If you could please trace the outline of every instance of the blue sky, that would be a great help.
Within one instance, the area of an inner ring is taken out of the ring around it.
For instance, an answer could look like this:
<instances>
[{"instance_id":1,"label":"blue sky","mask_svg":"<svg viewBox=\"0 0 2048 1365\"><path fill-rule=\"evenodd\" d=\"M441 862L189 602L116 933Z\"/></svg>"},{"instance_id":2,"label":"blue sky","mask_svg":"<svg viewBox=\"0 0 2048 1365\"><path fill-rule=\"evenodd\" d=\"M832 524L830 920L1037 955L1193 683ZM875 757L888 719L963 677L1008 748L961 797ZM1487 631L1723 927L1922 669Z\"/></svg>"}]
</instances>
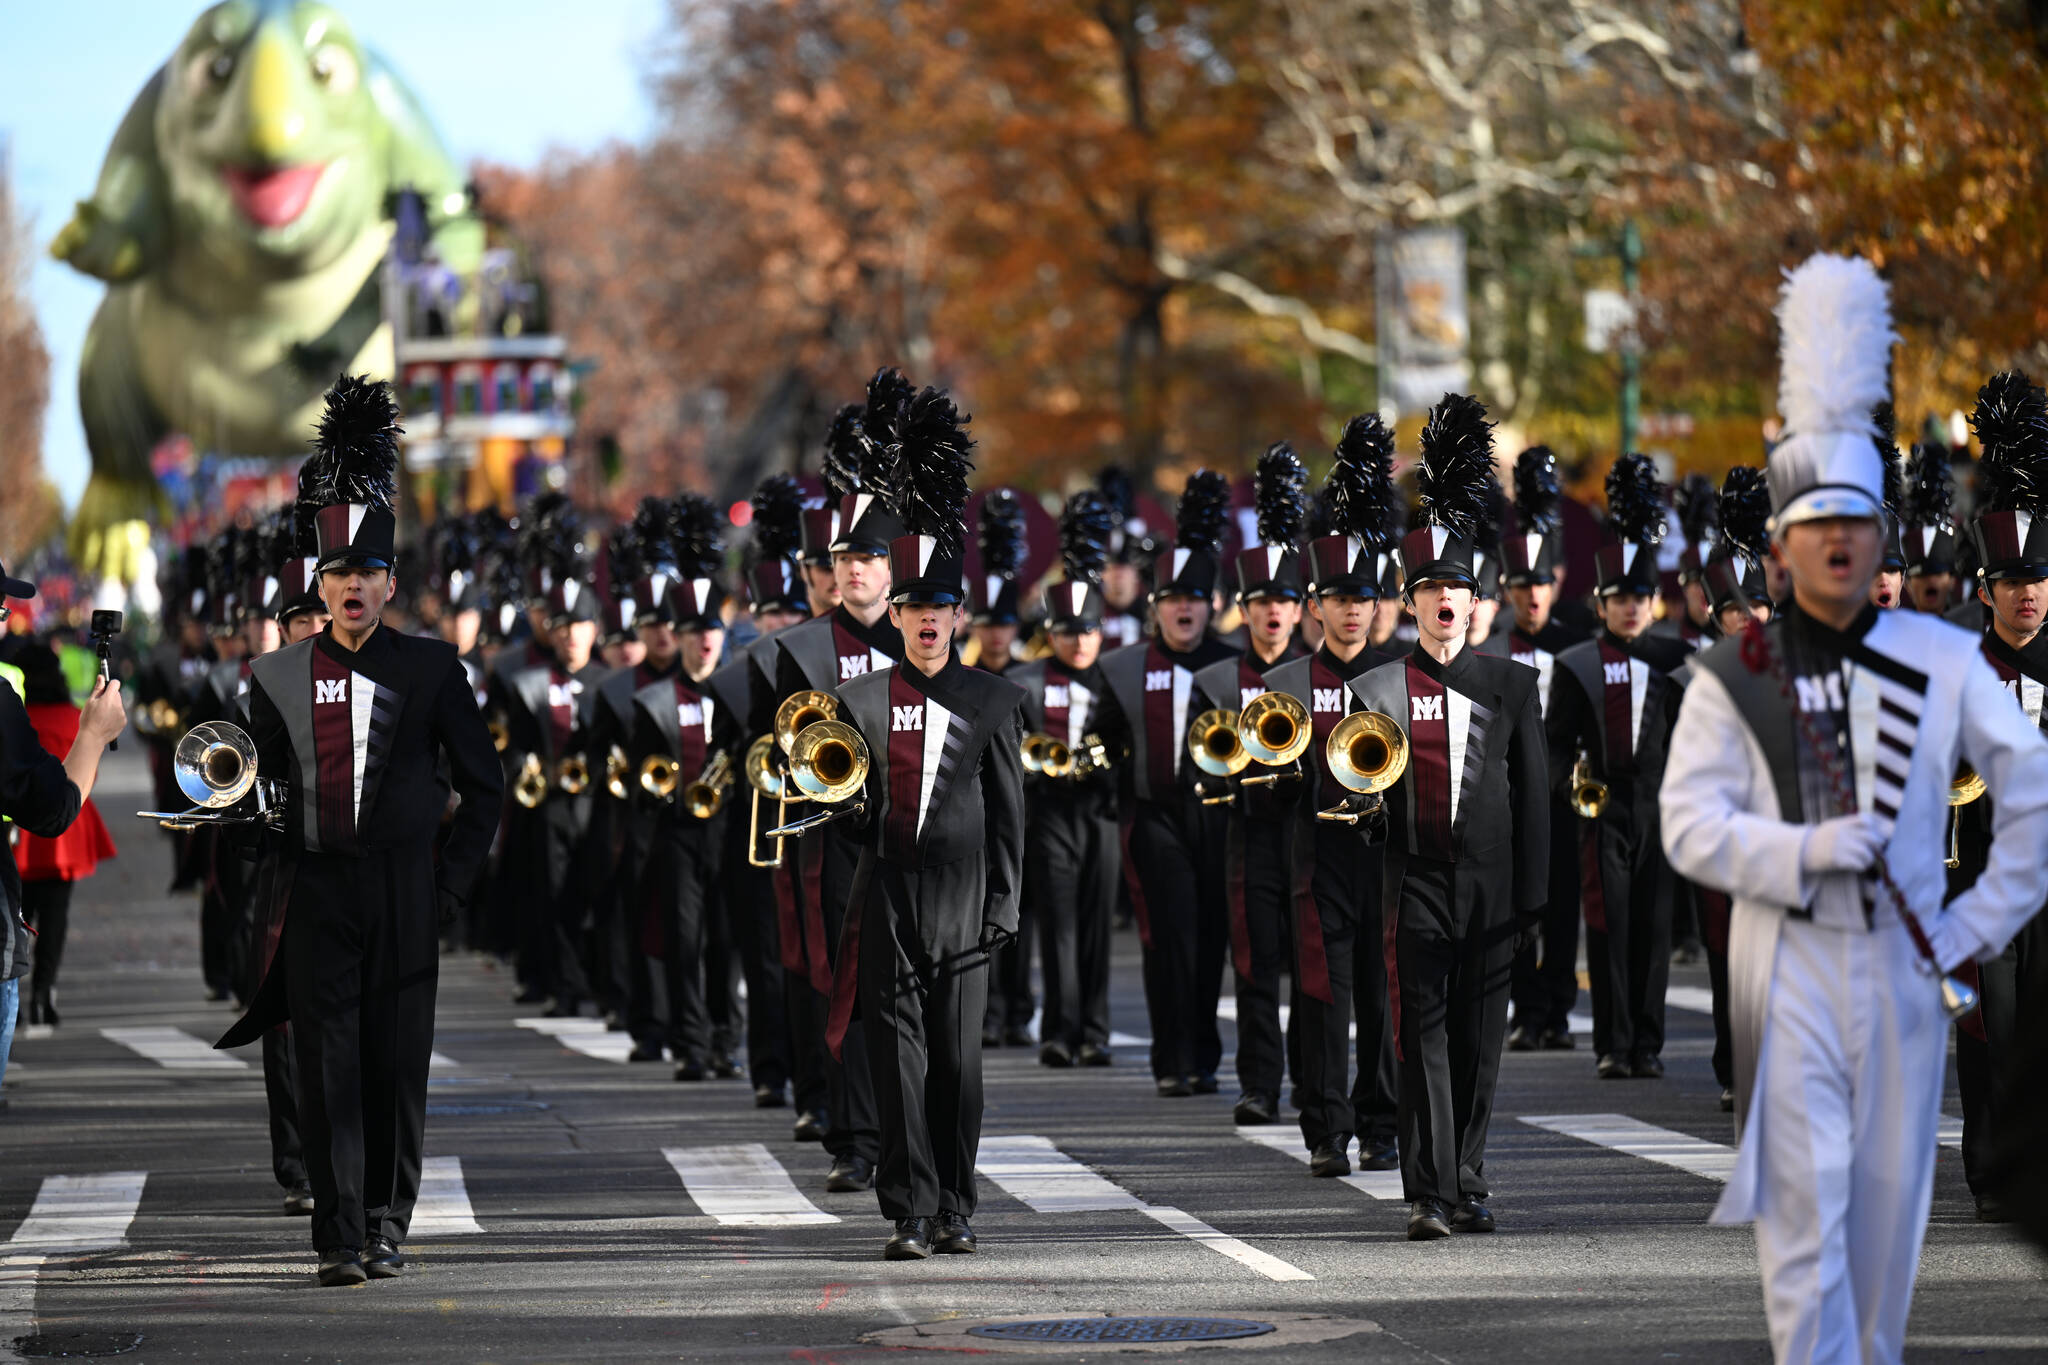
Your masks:
<instances>
[{"instance_id":1,"label":"blue sky","mask_svg":"<svg viewBox=\"0 0 2048 1365\"><path fill-rule=\"evenodd\" d=\"M531 165L551 148L580 149L644 136L653 120L644 77L664 24L664 0L336 0L360 37L388 56L419 94L456 158ZM69 217L74 201L90 195L109 138L136 93L206 7L202 0L86 0L61 5L45 2L5 6L6 41L0 43L0 130L9 140L17 201L30 220L39 258L31 288L53 364L52 397L45 429L44 464L70 504L87 479L88 465L75 391L78 350L104 286L46 258L47 242Z\"/></svg>"}]
</instances>

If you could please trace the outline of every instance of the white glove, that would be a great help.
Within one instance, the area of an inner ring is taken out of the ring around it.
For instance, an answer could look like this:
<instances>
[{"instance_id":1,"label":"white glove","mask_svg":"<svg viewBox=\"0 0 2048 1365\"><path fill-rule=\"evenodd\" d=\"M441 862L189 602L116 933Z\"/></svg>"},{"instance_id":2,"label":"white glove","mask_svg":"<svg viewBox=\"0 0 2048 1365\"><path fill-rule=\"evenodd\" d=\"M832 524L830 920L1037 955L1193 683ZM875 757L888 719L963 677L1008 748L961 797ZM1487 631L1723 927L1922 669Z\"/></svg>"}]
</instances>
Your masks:
<instances>
[{"instance_id":1,"label":"white glove","mask_svg":"<svg viewBox=\"0 0 2048 1365\"><path fill-rule=\"evenodd\" d=\"M1808 829L1801 845L1800 866L1802 872L1812 875L1832 873L1861 873L1871 869L1886 843L1879 816L1871 812L1859 812L1825 820Z\"/></svg>"}]
</instances>

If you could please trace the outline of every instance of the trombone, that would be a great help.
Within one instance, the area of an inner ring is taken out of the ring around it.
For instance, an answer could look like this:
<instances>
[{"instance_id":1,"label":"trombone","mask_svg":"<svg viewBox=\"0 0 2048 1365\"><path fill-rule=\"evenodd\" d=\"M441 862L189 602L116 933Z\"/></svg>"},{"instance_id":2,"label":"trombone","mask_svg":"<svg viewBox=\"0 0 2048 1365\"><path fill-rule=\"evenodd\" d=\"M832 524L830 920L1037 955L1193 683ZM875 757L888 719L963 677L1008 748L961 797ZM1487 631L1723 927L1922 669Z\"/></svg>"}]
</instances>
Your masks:
<instances>
[{"instance_id":1,"label":"trombone","mask_svg":"<svg viewBox=\"0 0 2048 1365\"><path fill-rule=\"evenodd\" d=\"M846 816L863 814L866 801L853 799L865 784L871 760L864 740L853 726L835 719L822 719L808 725L793 737L788 749L788 774L784 784L784 802L794 799L815 801L836 808L781 825L767 833L774 838L796 837L820 825ZM778 732L783 717L778 711ZM797 796L787 794L793 785Z\"/></svg>"},{"instance_id":2,"label":"trombone","mask_svg":"<svg viewBox=\"0 0 2048 1365\"><path fill-rule=\"evenodd\" d=\"M1570 773L1570 803L1578 816L1584 819L1598 819L1604 811L1609 799L1609 786L1593 775L1588 754L1582 749Z\"/></svg>"},{"instance_id":3,"label":"trombone","mask_svg":"<svg viewBox=\"0 0 2048 1365\"><path fill-rule=\"evenodd\" d=\"M1239 712L1224 708L1213 708L1198 715L1191 726L1187 742L1189 754L1200 770L1207 775L1227 779L1237 776L1252 760L1240 737L1238 726ZM1226 805L1234 798L1227 785L1220 795L1201 795L1203 805Z\"/></svg>"},{"instance_id":4,"label":"trombone","mask_svg":"<svg viewBox=\"0 0 2048 1365\"><path fill-rule=\"evenodd\" d=\"M811 690L794 693L778 706L773 723L773 734L776 742L784 754L791 754L798 735L815 723L837 719L839 706L837 698L827 692Z\"/></svg>"},{"instance_id":5,"label":"trombone","mask_svg":"<svg viewBox=\"0 0 2048 1365\"><path fill-rule=\"evenodd\" d=\"M1269 785L1301 775L1299 760L1308 748L1313 732L1307 710L1297 698L1285 692L1268 691L1256 697L1240 711L1237 729L1240 744L1252 761L1274 770L1241 779L1243 786Z\"/></svg>"},{"instance_id":6,"label":"trombone","mask_svg":"<svg viewBox=\"0 0 2048 1365\"><path fill-rule=\"evenodd\" d=\"M1968 762L1959 760L1957 773L1952 779L1947 798L1950 830L1949 850L1945 863L1946 868L1955 869L1961 866L1960 833L1960 814L1963 806L1973 803L1985 794L1987 784Z\"/></svg>"},{"instance_id":7,"label":"trombone","mask_svg":"<svg viewBox=\"0 0 2048 1365\"><path fill-rule=\"evenodd\" d=\"M763 798L776 801L780 810L784 792L784 778L773 766L774 738L770 733L756 738L748 748L742 765L751 793L750 831L748 849L749 866L777 869L783 862L782 838L776 838L774 855L764 860L758 855L761 836L759 814Z\"/></svg>"},{"instance_id":8,"label":"trombone","mask_svg":"<svg viewBox=\"0 0 2048 1365\"><path fill-rule=\"evenodd\" d=\"M282 824L285 794L282 784L258 776L257 752L252 739L240 726L220 720L198 724L182 736L173 754L174 775L181 792L195 804L185 812L139 811L137 816L157 820L164 829L190 831L204 824ZM253 809L234 810L253 795Z\"/></svg>"},{"instance_id":9,"label":"trombone","mask_svg":"<svg viewBox=\"0 0 2048 1365\"><path fill-rule=\"evenodd\" d=\"M1354 825L1377 812L1384 804L1382 793L1400 779L1409 765L1409 738L1389 715L1365 710L1345 717L1331 732L1326 742L1325 757L1333 779L1353 794L1336 806L1317 813L1317 819Z\"/></svg>"}]
</instances>

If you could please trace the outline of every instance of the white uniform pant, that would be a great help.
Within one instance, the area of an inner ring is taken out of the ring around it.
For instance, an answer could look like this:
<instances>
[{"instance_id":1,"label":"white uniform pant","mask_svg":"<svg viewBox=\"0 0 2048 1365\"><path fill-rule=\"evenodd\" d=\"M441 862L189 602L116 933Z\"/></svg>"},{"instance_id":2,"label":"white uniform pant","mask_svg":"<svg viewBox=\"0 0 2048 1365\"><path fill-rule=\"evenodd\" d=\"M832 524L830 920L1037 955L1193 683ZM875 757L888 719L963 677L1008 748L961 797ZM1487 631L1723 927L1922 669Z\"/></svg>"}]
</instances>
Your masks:
<instances>
[{"instance_id":1,"label":"white uniform pant","mask_svg":"<svg viewBox=\"0 0 2048 1365\"><path fill-rule=\"evenodd\" d=\"M1873 932L1842 931L1787 917L1777 938L1763 1036L1741 1160L1715 1221L1733 1222L1754 1215L1772 1347L1778 1362L1897 1362L1900 1356L1931 1198L1947 1031L1936 980L1919 970L1911 937L1896 921Z\"/></svg>"}]
</instances>

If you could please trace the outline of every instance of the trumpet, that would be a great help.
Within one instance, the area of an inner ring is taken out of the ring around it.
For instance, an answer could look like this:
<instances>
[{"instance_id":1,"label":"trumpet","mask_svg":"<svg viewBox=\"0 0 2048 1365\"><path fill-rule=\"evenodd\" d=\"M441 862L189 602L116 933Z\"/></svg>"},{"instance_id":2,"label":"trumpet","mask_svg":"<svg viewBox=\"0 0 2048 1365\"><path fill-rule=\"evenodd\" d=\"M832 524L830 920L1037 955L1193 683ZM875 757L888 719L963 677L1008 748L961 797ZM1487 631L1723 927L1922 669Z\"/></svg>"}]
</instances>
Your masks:
<instances>
[{"instance_id":1,"label":"trumpet","mask_svg":"<svg viewBox=\"0 0 2048 1365\"><path fill-rule=\"evenodd\" d=\"M178 708L166 698L159 697L150 701L138 714L138 729L155 735L169 736L177 732L182 717Z\"/></svg>"},{"instance_id":2,"label":"trumpet","mask_svg":"<svg viewBox=\"0 0 2048 1365\"><path fill-rule=\"evenodd\" d=\"M1581 751L1570 774L1570 802L1576 814L1585 819L1598 819L1604 811L1609 798L1609 786L1592 774L1589 756Z\"/></svg>"},{"instance_id":3,"label":"trumpet","mask_svg":"<svg viewBox=\"0 0 2048 1365\"><path fill-rule=\"evenodd\" d=\"M1986 786L1982 777L1968 762L1959 760L1957 772L1952 780L1948 795L1950 833L1949 850L1945 863L1946 868L1953 869L1960 867L1960 809L1985 795Z\"/></svg>"},{"instance_id":4,"label":"trumpet","mask_svg":"<svg viewBox=\"0 0 2048 1365\"><path fill-rule=\"evenodd\" d=\"M513 796L520 806L527 809L535 809L546 799L550 785L539 754L528 753L524 757L512 783Z\"/></svg>"},{"instance_id":5,"label":"trumpet","mask_svg":"<svg viewBox=\"0 0 2048 1365\"><path fill-rule=\"evenodd\" d=\"M767 868L781 867L783 859L782 839L775 839L775 852L767 859L759 857L760 829L760 807L764 797L777 802L779 807L783 797L784 783L781 774L774 769L772 761L775 745L773 735L765 734L755 739L746 752L742 767L751 792L750 831L748 850L748 859L751 866Z\"/></svg>"},{"instance_id":6,"label":"trumpet","mask_svg":"<svg viewBox=\"0 0 2048 1365\"><path fill-rule=\"evenodd\" d=\"M1228 779L1237 775L1251 762L1251 756L1242 743L1238 731L1239 712L1224 708L1214 708L1198 715L1190 729L1187 743L1190 756L1204 774ZM1202 805L1227 804L1233 797L1227 786L1222 794L1201 796Z\"/></svg>"},{"instance_id":7,"label":"trumpet","mask_svg":"<svg viewBox=\"0 0 2048 1365\"><path fill-rule=\"evenodd\" d=\"M794 693L779 705L774 718L773 731L775 740L785 754L791 753L798 736L812 725L826 720L837 720L839 705L835 696L822 691L811 690Z\"/></svg>"},{"instance_id":8,"label":"trumpet","mask_svg":"<svg viewBox=\"0 0 2048 1365\"><path fill-rule=\"evenodd\" d=\"M487 722L487 728L491 736L494 748L499 752L505 751L509 744L509 731L505 722L500 719L492 719Z\"/></svg>"},{"instance_id":9,"label":"trumpet","mask_svg":"<svg viewBox=\"0 0 2048 1365\"><path fill-rule=\"evenodd\" d=\"M1395 721L1384 713L1365 711L1347 716L1332 730L1326 742L1325 757L1333 779L1353 794L1335 807L1317 812L1318 820L1354 824L1376 812L1384 802L1381 793L1396 783L1407 769L1410 756L1408 738Z\"/></svg>"},{"instance_id":10,"label":"trumpet","mask_svg":"<svg viewBox=\"0 0 2048 1365\"><path fill-rule=\"evenodd\" d=\"M639 785L644 792L659 801L666 803L673 800L680 782L680 762L675 758L665 754L654 754L644 760L639 770Z\"/></svg>"},{"instance_id":11,"label":"trumpet","mask_svg":"<svg viewBox=\"0 0 2048 1365\"><path fill-rule=\"evenodd\" d=\"M1253 761L1274 771L1242 778L1243 786L1272 784L1300 775L1299 759L1306 751L1313 733L1307 709L1297 698L1284 692L1268 691L1254 698L1239 713L1237 732L1241 747Z\"/></svg>"},{"instance_id":12,"label":"trumpet","mask_svg":"<svg viewBox=\"0 0 2048 1365\"><path fill-rule=\"evenodd\" d=\"M559 761L555 770L555 785L566 795L573 796L580 795L588 789L591 779L587 761L580 755L572 754Z\"/></svg>"},{"instance_id":13,"label":"trumpet","mask_svg":"<svg viewBox=\"0 0 2048 1365\"><path fill-rule=\"evenodd\" d=\"M1075 765L1073 775L1077 778L1085 777L1096 772L1107 772L1112 766L1112 761L1104 741L1099 734L1090 733L1083 736L1080 748L1075 755Z\"/></svg>"},{"instance_id":14,"label":"trumpet","mask_svg":"<svg viewBox=\"0 0 2048 1365\"><path fill-rule=\"evenodd\" d=\"M717 814L722 807L724 796L733 779L733 763L729 753L721 749L713 754L696 780L683 788L682 797L684 808L696 819L708 819Z\"/></svg>"},{"instance_id":15,"label":"trumpet","mask_svg":"<svg viewBox=\"0 0 2048 1365\"><path fill-rule=\"evenodd\" d=\"M1036 732L1026 736L1020 743L1021 762L1026 772L1054 778L1061 778L1073 775L1076 765L1076 758L1069 746L1050 734Z\"/></svg>"},{"instance_id":16,"label":"trumpet","mask_svg":"<svg viewBox=\"0 0 2048 1365\"><path fill-rule=\"evenodd\" d=\"M855 728L841 721L826 719L807 725L789 747L789 770L784 789L785 799L803 799L834 806L833 810L814 814L768 831L771 838L797 837L813 827L847 816L862 814L866 802L853 799L865 784L871 760L864 740ZM797 790L794 798L787 795L790 786Z\"/></svg>"},{"instance_id":17,"label":"trumpet","mask_svg":"<svg viewBox=\"0 0 2048 1365\"><path fill-rule=\"evenodd\" d=\"M613 798L624 801L629 795L627 780L630 770L629 760L619 745L613 744L610 749L606 761L606 789Z\"/></svg>"},{"instance_id":18,"label":"trumpet","mask_svg":"<svg viewBox=\"0 0 2048 1365\"><path fill-rule=\"evenodd\" d=\"M222 720L197 724L181 738L173 755L174 775L181 792L196 804L185 812L139 811L138 816L157 820L162 827L172 830L192 830L203 824L281 823L284 812L284 791L282 785L258 776L257 752L252 739L241 727ZM254 810L232 811L253 794Z\"/></svg>"}]
</instances>

